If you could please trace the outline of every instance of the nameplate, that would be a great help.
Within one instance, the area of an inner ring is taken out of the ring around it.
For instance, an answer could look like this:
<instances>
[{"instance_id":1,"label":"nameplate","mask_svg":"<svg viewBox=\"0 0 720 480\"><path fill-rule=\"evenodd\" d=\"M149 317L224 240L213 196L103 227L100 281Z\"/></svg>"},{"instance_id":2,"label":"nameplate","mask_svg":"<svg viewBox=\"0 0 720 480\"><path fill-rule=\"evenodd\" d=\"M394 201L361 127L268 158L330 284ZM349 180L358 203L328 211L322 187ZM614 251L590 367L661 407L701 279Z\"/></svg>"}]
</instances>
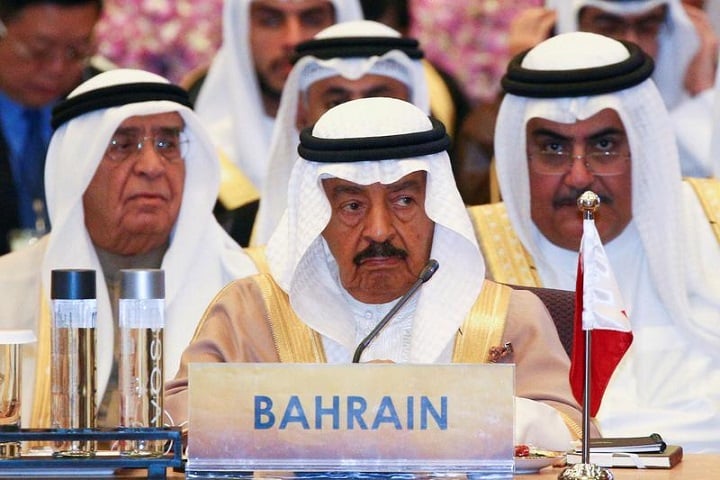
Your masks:
<instances>
[{"instance_id":1,"label":"nameplate","mask_svg":"<svg viewBox=\"0 0 720 480\"><path fill-rule=\"evenodd\" d=\"M514 367L510 365L457 364L447 365L367 364L348 365L288 364L239 364L206 363L189 365L189 410L188 471L253 471L257 470L407 472L430 471L436 472L513 471L513 450Z\"/></svg>"}]
</instances>

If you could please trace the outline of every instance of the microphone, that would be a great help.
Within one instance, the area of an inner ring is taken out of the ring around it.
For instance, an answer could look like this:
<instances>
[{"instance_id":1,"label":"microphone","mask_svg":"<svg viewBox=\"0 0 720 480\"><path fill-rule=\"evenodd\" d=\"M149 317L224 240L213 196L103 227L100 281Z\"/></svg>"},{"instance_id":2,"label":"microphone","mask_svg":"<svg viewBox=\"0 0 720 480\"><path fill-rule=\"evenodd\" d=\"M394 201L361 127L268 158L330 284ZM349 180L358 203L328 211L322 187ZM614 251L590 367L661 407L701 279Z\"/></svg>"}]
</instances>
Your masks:
<instances>
[{"instance_id":1,"label":"microphone","mask_svg":"<svg viewBox=\"0 0 720 480\"><path fill-rule=\"evenodd\" d=\"M439 264L435 259L430 259L425 266L411 287L397 302L392 308L380 321L373 329L360 343L356 349L353 356L352 363L358 363L363 352L374 338L376 337L389 321L409 299L410 299L423 283L427 282L435 273L439 269Z\"/></svg>"}]
</instances>

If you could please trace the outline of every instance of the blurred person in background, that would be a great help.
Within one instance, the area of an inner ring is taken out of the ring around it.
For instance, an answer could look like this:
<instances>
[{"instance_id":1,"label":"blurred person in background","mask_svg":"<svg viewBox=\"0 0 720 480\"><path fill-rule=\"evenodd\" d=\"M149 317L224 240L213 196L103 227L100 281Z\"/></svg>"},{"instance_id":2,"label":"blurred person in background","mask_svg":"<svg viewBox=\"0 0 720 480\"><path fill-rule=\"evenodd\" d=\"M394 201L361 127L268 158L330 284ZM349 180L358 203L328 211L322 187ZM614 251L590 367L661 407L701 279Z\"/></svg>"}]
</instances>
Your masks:
<instances>
[{"instance_id":1,"label":"blurred person in background","mask_svg":"<svg viewBox=\"0 0 720 480\"><path fill-rule=\"evenodd\" d=\"M11 240L17 249L49 229L43 178L45 155L51 134L50 120L52 107L86 77L96 72L91 67L90 60L95 51L93 32L102 10L102 0L0 0L0 206L0 255L11 250Z\"/></svg>"},{"instance_id":2,"label":"blurred person in background","mask_svg":"<svg viewBox=\"0 0 720 480\"><path fill-rule=\"evenodd\" d=\"M324 28L337 22L362 19L362 14L358 0L299 0L290 2L282 0L226 0L223 13L223 43L208 70L195 71L181 83L189 90L192 100L196 95L195 109L206 126L221 156L222 182L215 215L228 231L240 216L242 223L251 225L257 211L259 194L265 182L272 131L283 87L292 66L294 50L298 43L308 39ZM249 233L239 242L245 246L249 240Z\"/></svg>"},{"instance_id":3,"label":"blurred person in background","mask_svg":"<svg viewBox=\"0 0 720 480\"><path fill-rule=\"evenodd\" d=\"M297 51L298 59L285 85L277 117L269 159L268 174L252 236L252 245L265 245L287 207L287 187L291 171L296 159L300 131L316 122L322 114L336 105L358 98L384 96L410 101L425 112L429 111L428 90L422 60L423 53L416 40L402 37L399 32L381 23L369 20L360 20L335 24L321 31L311 40L298 44Z\"/></svg>"},{"instance_id":4,"label":"blurred person in background","mask_svg":"<svg viewBox=\"0 0 720 480\"><path fill-rule=\"evenodd\" d=\"M671 115L679 150L682 172L684 176L706 177L716 175L720 166L720 159L711 159L709 153L710 134L714 96L713 89L717 71L719 39L705 11L689 3L678 0L639 0L627 1L597 0L547 0L547 7L528 10L519 15L513 23L512 49L516 53L531 47L555 33L586 31L636 43L654 59L656 65L653 78Z\"/></svg>"}]
</instances>

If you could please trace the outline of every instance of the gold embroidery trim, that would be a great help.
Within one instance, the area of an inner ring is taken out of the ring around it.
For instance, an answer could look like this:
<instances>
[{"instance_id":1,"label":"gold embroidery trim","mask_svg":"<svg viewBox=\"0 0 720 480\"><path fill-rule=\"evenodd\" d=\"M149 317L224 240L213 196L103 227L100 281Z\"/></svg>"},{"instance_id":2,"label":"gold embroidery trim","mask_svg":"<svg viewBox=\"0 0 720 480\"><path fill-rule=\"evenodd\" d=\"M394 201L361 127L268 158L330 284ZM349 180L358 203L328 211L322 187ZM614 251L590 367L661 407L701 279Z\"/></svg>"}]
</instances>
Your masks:
<instances>
[{"instance_id":1,"label":"gold embroidery trim","mask_svg":"<svg viewBox=\"0 0 720 480\"><path fill-rule=\"evenodd\" d=\"M717 179L709 178L686 178L685 181L691 185L697 196L704 210L712 229L714 232L718 241L720 242L720 183Z\"/></svg>"},{"instance_id":2,"label":"gold embroidery trim","mask_svg":"<svg viewBox=\"0 0 720 480\"><path fill-rule=\"evenodd\" d=\"M583 435L583 431L580 425L567 414L559 409L555 409L558 413L566 425L568 429L574 437L574 439L582 439Z\"/></svg>"},{"instance_id":3,"label":"gold embroidery trim","mask_svg":"<svg viewBox=\"0 0 720 480\"><path fill-rule=\"evenodd\" d=\"M326 363L325 353L319 334L310 328L300 320L292 309L287 295L267 273L252 277L260 289L268 312L268 317L279 358L282 363Z\"/></svg>"},{"instance_id":4,"label":"gold embroidery trim","mask_svg":"<svg viewBox=\"0 0 720 480\"><path fill-rule=\"evenodd\" d=\"M224 152L219 151L218 154L220 160L221 178L218 199L226 210L233 210L243 206L259 199L260 195L256 188L242 171L234 164L231 161Z\"/></svg>"},{"instance_id":5,"label":"gold embroidery trim","mask_svg":"<svg viewBox=\"0 0 720 480\"><path fill-rule=\"evenodd\" d=\"M270 273L269 267L265 253L265 246L252 246L250 247L244 247L244 251L251 259L254 263L259 273Z\"/></svg>"},{"instance_id":6,"label":"gold embroidery trim","mask_svg":"<svg viewBox=\"0 0 720 480\"><path fill-rule=\"evenodd\" d=\"M431 114L444 124L449 135L452 135L455 130L455 106L452 97L444 80L438 71L427 61L423 59L422 64L429 92Z\"/></svg>"},{"instance_id":7,"label":"gold embroidery trim","mask_svg":"<svg viewBox=\"0 0 720 480\"><path fill-rule=\"evenodd\" d=\"M453 358L453 363L488 363L490 349L501 344L512 288L485 279L479 296L465 319L461 328L456 337Z\"/></svg>"},{"instance_id":8,"label":"gold embroidery trim","mask_svg":"<svg viewBox=\"0 0 720 480\"><path fill-rule=\"evenodd\" d=\"M40 300L40 315L38 329L37 356L35 374L35 382L30 422L31 428L49 428L51 420L51 344L52 324L50 307L43 293L41 291Z\"/></svg>"},{"instance_id":9,"label":"gold embroidery trim","mask_svg":"<svg viewBox=\"0 0 720 480\"><path fill-rule=\"evenodd\" d=\"M489 276L496 282L528 286L542 286L538 273L533 260L516 235L510 223L504 204L499 202L495 203L473 206L467 209L472 221L478 242L485 258Z\"/></svg>"}]
</instances>

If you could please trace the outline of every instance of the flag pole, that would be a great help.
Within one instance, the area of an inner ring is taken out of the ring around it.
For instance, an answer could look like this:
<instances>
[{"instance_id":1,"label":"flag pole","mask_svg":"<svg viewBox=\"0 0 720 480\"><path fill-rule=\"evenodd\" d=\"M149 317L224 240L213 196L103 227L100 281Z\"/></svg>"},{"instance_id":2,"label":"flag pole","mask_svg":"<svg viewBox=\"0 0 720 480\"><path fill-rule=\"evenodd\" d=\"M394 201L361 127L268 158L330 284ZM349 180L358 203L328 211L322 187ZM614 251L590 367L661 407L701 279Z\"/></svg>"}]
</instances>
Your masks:
<instances>
[{"instance_id":1,"label":"flag pole","mask_svg":"<svg viewBox=\"0 0 720 480\"><path fill-rule=\"evenodd\" d=\"M584 357L583 410L582 415L583 427L582 450L582 463L586 464L590 463L589 439L590 425L591 385L591 373L590 369L591 359L591 343L592 330L588 329L584 331L585 354ZM586 191L577 200L578 207L583 215L583 220L589 220L594 222L594 215L600 204L600 199L598 195L591 191Z\"/></svg>"},{"instance_id":2,"label":"flag pole","mask_svg":"<svg viewBox=\"0 0 720 480\"><path fill-rule=\"evenodd\" d=\"M614 476L610 470L590 463L590 414L591 376L590 372L591 354L591 336L592 330L588 329L584 331L584 343L585 347L582 413L582 462L565 468L558 476L558 480L613 480ZM583 220L589 220L594 221L594 215L600 204L600 197L592 191L586 191L578 198L577 203L579 209L583 215Z\"/></svg>"}]
</instances>

